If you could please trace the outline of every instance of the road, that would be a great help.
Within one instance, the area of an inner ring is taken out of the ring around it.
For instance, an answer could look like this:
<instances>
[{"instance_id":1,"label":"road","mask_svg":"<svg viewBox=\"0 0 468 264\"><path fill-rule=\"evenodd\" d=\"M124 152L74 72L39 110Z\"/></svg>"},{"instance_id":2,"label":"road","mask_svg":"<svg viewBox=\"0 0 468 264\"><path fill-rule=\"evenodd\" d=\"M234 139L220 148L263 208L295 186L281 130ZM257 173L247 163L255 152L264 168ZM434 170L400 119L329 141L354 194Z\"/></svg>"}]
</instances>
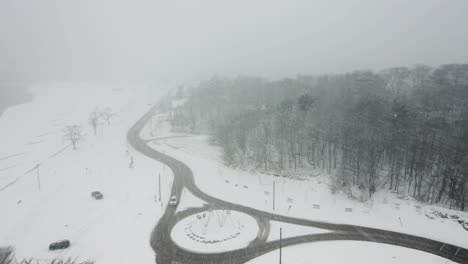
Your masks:
<instances>
[{"instance_id":1,"label":"road","mask_svg":"<svg viewBox=\"0 0 468 264\"><path fill-rule=\"evenodd\" d=\"M128 142L134 149L151 158L163 163L173 171L174 177L171 194L181 198L182 188L186 188L199 198L207 202L210 208L219 208L239 211L250 215L256 219L259 224L259 232L256 239L250 243L248 247L227 252L206 254L190 252L179 247L171 240L170 233L176 223L185 217L208 209L206 208L193 208L176 213L176 206L167 206L163 215L152 232L151 237L151 245L156 254L156 263L161 264L181 263L188 264L239 264L244 263L254 258L279 248L279 241L266 242L269 229L269 221L275 221L330 230L328 233L307 235L287 238L282 240L283 247L305 243L324 241L351 240L358 241L367 241L395 245L423 251L460 263L468 264L468 250L457 246L426 238L402 233L354 225L338 224L308 220L273 214L238 204L227 202L202 192L195 183L193 174L190 168L185 164L148 146L146 141L140 137L140 133L148 120L155 113L155 108L152 108L131 127L127 135Z\"/></svg>"}]
</instances>

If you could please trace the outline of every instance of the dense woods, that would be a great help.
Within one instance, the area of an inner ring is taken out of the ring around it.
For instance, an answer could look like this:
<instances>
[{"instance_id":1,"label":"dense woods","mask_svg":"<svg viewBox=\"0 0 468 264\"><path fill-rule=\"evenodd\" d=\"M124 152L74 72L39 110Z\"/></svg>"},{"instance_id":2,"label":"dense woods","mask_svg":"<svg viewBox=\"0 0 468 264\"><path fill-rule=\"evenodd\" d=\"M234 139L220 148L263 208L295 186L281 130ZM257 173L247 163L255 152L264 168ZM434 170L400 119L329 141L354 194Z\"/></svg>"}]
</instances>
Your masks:
<instances>
[{"instance_id":1,"label":"dense woods","mask_svg":"<svg viewBox=\"0 0 468 264\"><path fill-rule=\"evenodd\" d=\"M444 65L434 69L427 66L404 67L387 69L380 72L362 71L339 75L313 76L300 76L296 78L272 81L249 77L242 77L231 79L215 78L202 82L197 88L189 90L186 103L174 109L171 120L174 128L192 131L209 130L215 143L222 147L226 163L240 167L251 167L268 171L322 170L332 176L333 188L350 192L351 188L357 189L368 197L382 187L432 203L444 203L465 211L468 197L468 65L459 65Z\"/></svg>"}]
</instances>

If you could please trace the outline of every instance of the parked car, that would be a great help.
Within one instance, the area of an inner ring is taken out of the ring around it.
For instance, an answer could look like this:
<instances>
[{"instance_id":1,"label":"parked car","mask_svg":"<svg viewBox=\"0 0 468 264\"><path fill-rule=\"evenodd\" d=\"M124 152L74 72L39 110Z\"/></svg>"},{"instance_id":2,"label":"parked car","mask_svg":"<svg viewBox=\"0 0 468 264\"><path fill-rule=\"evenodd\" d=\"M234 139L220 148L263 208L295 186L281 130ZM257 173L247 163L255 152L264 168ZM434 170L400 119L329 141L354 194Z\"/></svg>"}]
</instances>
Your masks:
<instances>
[{"instance_id":1,"label":"parked car","mask_svg":"<svg viewBox=\"0 0 468 264\"><path fill-rule=\"evenodd\" d=\"M98 191L95 191L91 193L91 196L95 198L97 200L103 199L103 197L102 193Z\"/></svg>"},{"instance_id":2,"label":"parked car","mask_svg":"<svg viewBox=\"0 0 468 264\"><path fill-rule=\"evenodd\" d=\"M70 245L70 241L68 240L62 240L54 242L49 245L49 250L55 250L68 248Z\"/></svg>"},{"instance_id":3,"label":"parked car","mask_svg":"<svg viewBox=\"0 0 468 264\"><path fill-rule=\"evenodd\" d=\"M169 205L173 206L177 205L178 201L178 200L176 196L173 196L170 198Z\"/></svg>"}]
</instances>

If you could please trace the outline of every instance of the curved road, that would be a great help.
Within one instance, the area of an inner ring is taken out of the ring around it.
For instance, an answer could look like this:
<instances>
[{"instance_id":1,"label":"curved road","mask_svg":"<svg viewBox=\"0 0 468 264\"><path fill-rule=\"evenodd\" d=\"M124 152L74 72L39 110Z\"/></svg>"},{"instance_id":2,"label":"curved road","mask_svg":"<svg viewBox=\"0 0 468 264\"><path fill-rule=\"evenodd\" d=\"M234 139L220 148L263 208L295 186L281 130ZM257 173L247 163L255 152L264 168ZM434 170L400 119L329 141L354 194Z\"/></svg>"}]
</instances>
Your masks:
<instances>
[{"instance_id":1,"label":"curved road","mask_svg":"<svg viewBox=\"0 0 468 264\"><path fill-rule=\"evenodd\" d=\"M191 191L195 196L207 202L210 208L220 208L240 211L253 216L259 224L259 232L256 239L246 248L220 253L207 254L190 252L176 245L170 237L171 230L178 221L187 216L206 210L208 208L192 208L176 214L176 206L167 206L163 215L151 234L151 245L156 254L156 263L161 264L179 263L190 264L198 264L244 263L254 258L279 248L279 241L266 242L269 230L269 221L273 220L293 224L326 229L332 232L327 233L307 235L288 238L282 240L282 247L304 243L322 241L345 240L368 241L395 245L427 252L460 263L468 264L468 249L426 238L390 231L354 225L338 224L301 219L269 213L249 207L224 201L204 193L196 186L191 169L185 164L148 146L146 141L140 137L140 133L147 121L156 112L154 107L131 127L127 135L127 140L133 148L147 156L163 163L173 171L174 179L171 194L180 197L184 187Z\"/></svg>"}]
</instances>

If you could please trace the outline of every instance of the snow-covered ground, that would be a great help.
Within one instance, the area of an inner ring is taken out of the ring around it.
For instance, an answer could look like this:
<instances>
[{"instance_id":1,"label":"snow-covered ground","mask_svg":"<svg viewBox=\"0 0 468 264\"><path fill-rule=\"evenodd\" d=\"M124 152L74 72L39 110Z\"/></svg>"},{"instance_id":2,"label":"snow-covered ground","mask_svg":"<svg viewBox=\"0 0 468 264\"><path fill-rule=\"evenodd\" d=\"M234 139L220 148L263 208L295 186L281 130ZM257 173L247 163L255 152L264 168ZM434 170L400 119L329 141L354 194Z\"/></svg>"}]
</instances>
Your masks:
<instances>
[{"instance_id":1,"label":"snow-covered ground","mask_svg":"<svg viewBox=\"0 0 468 264\"><path fill-rule=\"evenodd\" d=\"M198 207L202 207L208 204L204 201L195 196L189 191L187 189L183 189L182 192L180 199L179 197L179 202L177 208L177 212L180 212L190 208Z\"/></svg>"},{"instance_id":2,"label":"snow-covered ground","mask_svg":"<svg viewBox=\"0 0 468 264\"><path fill-rule=\"evenodd\" d=\"M312 234L318 234L330 232L329 230L298 225L285 223L274 221L270 221L270 232L267 241L274 241L280 239L280 232L283 239L287 238Z\"/></svg>"},{"instance_id":3,"label":"snow-covered ground","mask_svg":"<svg viewBox=\"0 0 468 264\"><path fill-rule=\"evenodd\" d=\"M377 192L371 201L364 203L351 199L343 195L332 194L329 187L328 176L320 174L320 171L312 172L308 180L299 180L283 177L276 177L260 173L235 169L222 165L221 150L217 147L209 144L208 136L202 135L186 135L170 132L170 125L166 122L162 122L152 132L153 136L149 136L150 130L148 126L143 134L148 138L155 138L164 137L164 140L157 140L149 145L186 163L193 171L196 183L204 192L227 201L238 203L262 210L302 218L339 223L352 224L391 230L430 238L464 247L468 247L467 231L463 229L461 225L451 219L430 219L424 214L429 213L434 209L441 211L448 211L441 208L420 204L413 200L399 199L395 194L384 191ZM468 219L468 214L451 210L450 214L456 214L462 219ZM273 186L275 181L276 195L276 203L274 211L272 206ZM287 226L282 230L285 234L289 233ZM157 120L166 120L158 116Z\"/></svg>"},{"instance_id":4,"label":"snow-covered ground","mask_svg":"<svg viewBox=\"0 0 468 264\"><path fill-rule=\"evenodd\" d=\"M0 206L2 213L0 220L0 246L15 246L17 259L28 258L44 259L76 257L95 260L99 263L154 263L154 254L149 244L150 233L161 215L169 197L173 176L165 166L130 149L126 142L126 134L131 125L155 102L158 96L143 89L84 84L66 89L60 85L31 88L36 95L33 102L8 108L0 118ZM424 215L434 209L445 210L397 198L393 193L377 192L372 202L361 203L341 195L333 195L329 192L327 177L313 171L309 180L297 180L235 169L223 165L220 149L209 144L207 136L172 133L164 116L156 116L142 133L145 138L166 138L150 142L151 146L187 163L193 170L196 183L203 191L225 200L280 214L310 219L370 226L428 237L462 246L468 247L467 232L453 220L430 219ZM283 253L289 263L310 263L306 257L328 260L332 263L345 260L352 263L351 257L359 258L371 251L368 263L416 263L447 263L436 256L392 246L352 241L315 243L287 248ZM239 214L237 223L245 227L244 234L253 236L238 240L232 245L218 243L213 252L245 246L258 233L255 219ZM93 135L91 127L87 123L89 115L96 108L111 107L117 114L110 125L104 124L99 127L97 136ZM272 222L269 241L277 239L279 227L283 228L283 237L326 232L322 230ZM62 137L62 128L69 123L83 125L86 135L75 152ZM205 203L184 189L178 209L201 206ZM48 251L49 242L68 238L72 245L68 250ZM204 231L200 224L192 226L197 234L212 232L218 236L227 229L216 230L216 225ZM278 253L272 252L251 263L269 263ZM192 250L209 252L201 247L205 243L182 244ZM92 191L102 191L104 199L95 201L91 196ZM184 233L189 221L201 221L192 217L178 224ZM161 204L158 195L158 174L161 174L162 194ZM273 181L276 187L276 207L272 209ZM450 211L462 218L468 218L466 214ZM341 250L352 254L332 254ZM128 168L133 156L134 168ZM219 236L208 240L220 240ZM39 170L33 168L40 163Z\"/></svg>"},{"instance_id":5,"label":"snow-covered ground","mask_svg":"<svg viewBox=\"0 0 468 264\"><path fill-rule=\"evenodd\" d=\"M438 256L415 250L396 246L366 242L356 241L342 241L312 243L301 245L287 247L282 250L282 264L304 264L317 263L324 264L347 263L360 263L399 264L413 264L417 263L432 264L445 264L453 262ZM246 264L254 264L279 263L279 250L266 254L250 261Z\"/></svg>"},{"instance_id":6,"label":"snow-covered ground","mask_svg":"<svg viewBox=\"0 0 468 264\"><path fill-rule=\"evenodd\" d=\"M0 246L15 246L17 260L25 258L44 259L78 257L82 260L90 259L100 263L154 263L154 254L149 244L150 233L164 209L157 202L158 173L160 173L163 192L162 200L167 203L173 176L162 164L141 155L127 146L126 133L131 126L157 99L161 91L138 87L124 87L88 84L72 85L61 85L35 86L30 89L36 95L32 102L8 108L0 118L0 206L2 213L0 220ZM88 116L96 108L111 107L117 114L109 125L105 124L99 126L97 136L93 135L92 129L88 124ZM62 137L62 129L67 124L78 124L83 126L86 136L75 152ZM69 249L54 251L47 250L50 242L67 238L72 242ZM91 197L93 191L101 191L105 199L96 200ZM134 168L128 168L132 155L134 160ZM37 177L37 170L29 171L40 163Z\"/></svg>"}]
</instances>

